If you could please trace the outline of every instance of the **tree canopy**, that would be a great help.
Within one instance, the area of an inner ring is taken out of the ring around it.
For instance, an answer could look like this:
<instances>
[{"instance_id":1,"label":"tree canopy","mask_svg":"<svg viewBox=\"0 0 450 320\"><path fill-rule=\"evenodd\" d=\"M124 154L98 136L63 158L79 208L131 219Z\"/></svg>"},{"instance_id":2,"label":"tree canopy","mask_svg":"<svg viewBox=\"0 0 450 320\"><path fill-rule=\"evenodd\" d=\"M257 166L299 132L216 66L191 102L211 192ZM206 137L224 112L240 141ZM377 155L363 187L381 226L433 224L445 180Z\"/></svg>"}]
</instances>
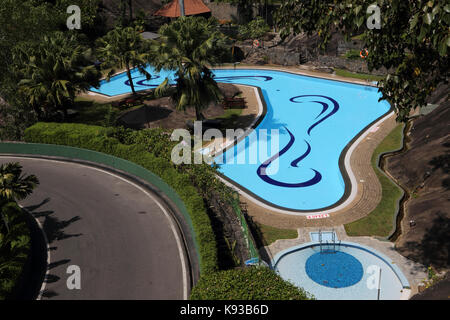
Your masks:
<instances>
[{"instance_id":1,"label":"tree canopy","mask_svg":"<svg viewBox=\"0 0 450 320\"><path fill-rule=\"evenodd\" d=\"M382 99L386 99L394 105L397 111L397 120L406 121L412 109L426 104L426 100L439 84L448 81L449 66L448 49L450 45L450 4L444 0L375 0L287 0L282 2L279 10L276 14L277 25L282 28L282 36L285 37L292 33L306 32L310 34L320 34L323 48L329 40L332 32L336 28L342 31L347 38L356 35L362 34L362 38L369 53L367 59L369 70L377 69L384 67L392 71L379 83ZM367 7L375 3L380 9L381 29L369 29L365 23L372 13L367 13Z\"/></svg>"},{"instance_id":2,"label":"tree canopy","mask_svg":"<svg viewBox=\"0 0 450 320\"><path fill-rule=\"evenodd\" d=\"M200 17L182 17L169 24L162 26L159 31L161 37L152 47L151 60L157 71L163 69L176 71L176 78L175 91L171 89L168 78L159 86L155 92L158 96L165 95L172 90L172 96L177 103L177 108L183 110L187 107L195 107L198 121L203 117L201 111L211 103L220 100L221 93L209 68L220 63L227 52L228 42L227 38L217 30L217 22L212 19L208 20Z\"/></svg>"},{"instance_id":3,"label":"tree canopy","mask_svg":"<svg viewBox=\"0 0 450 320\"><path fill-rule=\"evenodd\" d=\"M97 52L100 58L104 60L103 68L111 68L107 76L108 81L115 72L115 68L125 69L127 74L130 86L134 95L136 93L131 73L131 69L136 68L149 79L150 75L145 69L148 59L149 42L143 39L138 30L138 27L117 27L106 34L103 38L97 39L98 47Z\"/></svg>"},{"instance_id":4,"label":"tree canopy","mask_svg":"<svg viewBox=\"0 0 450 320\"><path fill-rule=\"evenodd\" d=\"M67 108L72 105L76 94L87 90L92 86L99 86L99 80L100 74L92 63L91 50L79 44L75 36L67 37L63 32L56 32L50 36L45 36L41 42L34 46L28 46L22 45L15 48L13 53L14 61L13 70L21 79L18 84L19 90L26 98L29 104L33 108L40 118L51 116L55 111L60 110L66 114Z\"/></svg>"}]
</instances>

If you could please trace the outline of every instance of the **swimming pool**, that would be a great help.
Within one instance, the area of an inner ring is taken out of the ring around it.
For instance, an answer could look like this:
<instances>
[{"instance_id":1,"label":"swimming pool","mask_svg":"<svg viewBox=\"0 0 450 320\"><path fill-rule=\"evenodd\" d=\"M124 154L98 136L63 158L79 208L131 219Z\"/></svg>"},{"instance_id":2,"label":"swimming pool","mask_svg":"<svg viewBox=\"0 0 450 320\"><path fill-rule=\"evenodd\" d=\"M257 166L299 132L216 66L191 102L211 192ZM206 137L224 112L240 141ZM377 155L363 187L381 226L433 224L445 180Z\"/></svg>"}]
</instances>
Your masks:
<instances>
[{"instance_id":1,"label":"swimming pool","mask_svg":"<svg viewBox=\"0 0 450 320\"><path fill-rule=\"evenodd\" d=\"M386 101L378 102L380 95L377 88L305 76L286 72L260 69L216 69L214 73L218 82L234 83L259 87L264 101L265 111L262 119L254 130L254 139L244 138L214 160L223 162L218 170L225 178L256 199L270 206L295 212L316 211L332 208L343 202L350 194L351 183L344 167L344 156L351 142L355 140L361 132L390 111L391 107ZM103 81L100 88L92 91L108 95L116 95L131 92L125 73L112 78L110 82ZM173 73L164 71L159 74L148 68L153 79L147 80L134 69L132 75L137 90L143 90L155 87L167 77L173 82ZM267 141L268 152L254 161L250 161L255 150L260 156L261 142ZM278 148L271 150L271 142L278 138ZM246 159L243 164L239 159Z\"/></svg>"},{"instance_id":2,"label":"swimming pool","mask_svg":"<svg viewBox=\"0 0 450 320\"><path fill-rule=\"evenodd\" d=\"M398 267L386 256L368 247L349 242L342 242L334 247L330 245L330 250L323 250L328 253L321 253L319 244L311 242L285 250L276 255L272 262L273 268L279 273L281 277L306 290L320 300L377 300L379 295L380 300L395 300L409 298L409 282ZM332 248L336 249L334 254ZM381 278L379 278L381 268ZM378 293L378 283L380 288Z\"/></svg>"}]
</instances>

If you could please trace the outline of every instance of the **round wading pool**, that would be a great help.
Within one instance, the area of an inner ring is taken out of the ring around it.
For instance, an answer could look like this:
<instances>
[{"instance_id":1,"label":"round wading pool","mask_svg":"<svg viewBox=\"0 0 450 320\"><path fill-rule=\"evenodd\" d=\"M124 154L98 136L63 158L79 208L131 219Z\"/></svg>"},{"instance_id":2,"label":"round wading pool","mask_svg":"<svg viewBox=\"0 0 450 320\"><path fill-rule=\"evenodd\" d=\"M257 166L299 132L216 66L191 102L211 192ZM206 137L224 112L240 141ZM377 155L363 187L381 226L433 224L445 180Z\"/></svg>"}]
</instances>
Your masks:
<instances>
[{"instance_id":1,"label":"round wading pool","mask_svg":"<svg viewBox=\"0 0 450 320\"><path fill-rule=\"evenodd\" d=\"M302 288L311 294L317 299L334 300L371 300L380 299L395 300L408 298L410 290L408 281L399 268L394 264L390 258L368 247L353 242L342 242L338 244L328 245L311 242L284 250L276 255L272 262L272 267L286 280ZM380 283L380 290L377 289Z\"/></svg>"},{"instance_id":2,"label":"round wading pool","mask_svg":"<svg viewBox=\"0 0 450 320\"><path fill-rule=\"evenodd\" d=\"M363 276L363 268L361 263L351 255L343 252L328 252L318 252L314 254L307 259L305 267L307 275L314 281L319 284L327 287L336 288L341 288L351 286L355 284L361 280Z\"/></svg>"}]
</instances>

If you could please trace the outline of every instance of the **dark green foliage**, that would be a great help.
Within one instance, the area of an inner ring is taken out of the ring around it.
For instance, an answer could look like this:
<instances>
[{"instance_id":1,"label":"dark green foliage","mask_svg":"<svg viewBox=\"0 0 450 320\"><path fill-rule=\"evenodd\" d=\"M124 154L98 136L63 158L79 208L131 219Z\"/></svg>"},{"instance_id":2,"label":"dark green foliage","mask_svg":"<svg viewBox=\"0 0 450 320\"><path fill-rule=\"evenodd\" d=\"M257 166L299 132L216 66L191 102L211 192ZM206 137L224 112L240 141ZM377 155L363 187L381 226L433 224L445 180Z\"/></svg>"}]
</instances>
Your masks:
<instances>
[{"instance_id":1,"label":"dark green foliage","mask_svg":"<svg viewBox=\"0 0 450 320\"><path fill-rule=\"evenodd\" d=\"M61 110L66 113L68 107L73 105L76 94L87 90L92 86L99 86L100 74L92 64L91 51L80 44L75 36L68 37L64 32L54 32L49 37L45 36L39 44L35 46L23 45L17 46L13 52L14 63L13 70L21 79L18 84L20 93L26 98L27 102L41 119L46 118L56 111Z\"/></svg>"},{"instance_id":2,"label":"dark green foliage","mask_svg":"<svg viewBox=\"0 0 450 320\"><path fill-rule=\"evenodd\" d=\"M170 160L171 145L175 144L169 140L169 135L161 130L152 130L134 131L121 128L108 128L78 124L37 123L25 131L25 141L39 143L56 144L83 148L109 154L135 163L147 169L160 177L175 190L183 201L192 220L193 227L196 234L196 240L199 245L199 251L201 263L201 269L203 273L209 273L217 270L217 253L215 237L204 205L203 198L197 187L197 176L208 175L211 180L212 171L208 172L199 168L193 171L186 170L184 166L176 167Z\"/></svg>"},{"instance_id":3,"label":"dark green foliage","mask_svg":"<svg viewBox=\"0 0 450 320\"><path fill-rule=\"evenodd\" d=\"M258 17L245 25L240 25L239 28L239 37L242 39L261 39L266 33L270 31L270 27L269 26L263 18L259 17Z\"/></svg>"},{"instance_id":4,"label":"dark green foliage","mask_svg":"<svg viewBox=\"0 0 450 320\"><path fill-rule=\"evenodd\" d=\"M24 219L24 214L15 202L5 202L0 207L1 214L7 222L9 226L9 232L6 228L5 224L0 224L0 300L3 300L10 295L22 273L23 269L28 257L31 245L30 242L30 231Z\"/></svg>"},{"instance_id":5,"label":"dark green foliage","mask_svg":"<svg viewBox=\"0 0 450 320\"><path fill-rule=\"evenodd\" d=\"M407 120L412 109L425 105L429 96L441 82L448 82L449 67L448 48L450 44L449 28L450 24L450 4L443 0L394 0L390 1L354 0L331 0L327 1L319 0L285 0L282 4L277 14L277 20L284 36L294 33L306 32L321 35L323 49L331 36L333 29L337 28L342 31L347 38L363 32L361 37L369 53L367 59L369 70L385 67L393 70L386 78L380 81L380 90L383 95L382 99L387 99L397 108L397 119L403 121ZM381 29L370 29L366 27L366 20L370 17L366 12L369 5L376 3L380 7Z\"/></svg>"},{"instance_id":6,"label":"dark green foliage","mask_svg":"<svg viewBox=\"0 0 450 320\"><path fill-rule=\"evenodd\" d=\"M297 287L290 283L285 281L271 269L264 267L248 267L244 269L235 269L208 274L203 275L197 284L192 290L190 299L195 300L304 300L313 299L313 297L302 289Z\"/></svg>"}]
</instances>

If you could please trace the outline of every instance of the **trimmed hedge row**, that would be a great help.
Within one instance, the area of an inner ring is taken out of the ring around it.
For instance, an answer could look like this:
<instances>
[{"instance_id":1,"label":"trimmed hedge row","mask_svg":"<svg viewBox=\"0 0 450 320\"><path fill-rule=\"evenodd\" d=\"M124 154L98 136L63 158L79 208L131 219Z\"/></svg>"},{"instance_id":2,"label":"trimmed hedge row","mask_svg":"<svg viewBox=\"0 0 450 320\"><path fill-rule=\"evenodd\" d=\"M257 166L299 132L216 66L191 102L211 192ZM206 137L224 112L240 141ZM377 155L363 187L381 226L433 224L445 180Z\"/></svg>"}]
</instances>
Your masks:
<instances>
[{"instance_id":1,"label":"trimmed hedge row","mask_svg":"<svg viewBox=\"0 0 450 320\"><path fill-rule=\"evenodd\" d=\"M151 153L142 144L123 144L116 138L107 136L116 129L79 124L38 123L26 129L24 137L25 142L63 145L82 148L97 151L130 161L143 167L157 175L173 188L183 201L191 218L199 251L201 274L215 272L218 268L216 241L209 217L206 211L203 200L187 174L177 171L170 162Z\"/></svg>"},{"instance_id":2,"label":"trimmed hedge row","mask_svg":"<svg viewBox=\"0 0 450 320\"><path fill-rule=\"evenodd\" d=\"M191 299L194 300L305 300L314 299L314 297L302 289L297 287L290 283L285 281L271 269L264 267L247 267L244 269L232 269L202 276L191 292Z\"/></svg>"}]
</instances>

